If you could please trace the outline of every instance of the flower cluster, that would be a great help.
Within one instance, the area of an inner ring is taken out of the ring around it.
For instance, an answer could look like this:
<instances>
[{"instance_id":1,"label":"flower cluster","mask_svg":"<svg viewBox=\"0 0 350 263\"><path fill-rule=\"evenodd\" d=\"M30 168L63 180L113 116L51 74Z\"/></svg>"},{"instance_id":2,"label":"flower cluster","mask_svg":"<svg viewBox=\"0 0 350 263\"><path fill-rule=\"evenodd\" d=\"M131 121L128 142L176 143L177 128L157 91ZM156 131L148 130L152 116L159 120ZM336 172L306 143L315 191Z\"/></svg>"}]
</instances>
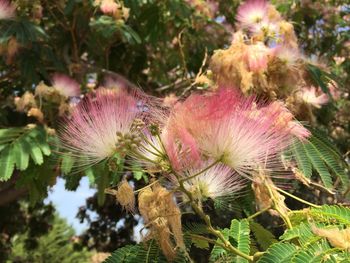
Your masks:
<instances>
[{"instance_id":1,"label":"flower cluster","mask_svg":"<svg viewBox=\"0 0 350 263\"><path fill-rule=\"evenodd\" d=\"M284 20L273 5L269 4L266 0L250 0L241 4L237 11L237 30L233 35L233 39L231 45L226 49L216 50L211 59L210 67L214 75L214 79L219 85L239 87L244 94L255 94L263 97L270 101L279 100L283 100L291 111L297 115L304 111L304 106L317 108L329 101L328 95L313 87L308 78L307 69L308 60L303 56L299 50L296 36L294 32L294 26L289 22Z\"/></svg>"},{"instance_id":2,"label":"flower cluster","mask_svg":"<svg viewBox=\"0 0 350 263\"><path fill-rule=\"evenodd\" d=\"M36 86L34 94L28 91L24 93L21 97L15 97L14 102L17 111L27 113L27 115L34 118L41 123L53 121L47 119L49 114L50 109L49 108L54 105L58 107L58 115L61 116L65 115L67 113L71 112L75 105L74 100L79 100L80 94L80 85L77 81L66 75L59 73L54 73L51 82L51 86L48 86L42 82L41 82Z\"/></svg>"}]
</instances>

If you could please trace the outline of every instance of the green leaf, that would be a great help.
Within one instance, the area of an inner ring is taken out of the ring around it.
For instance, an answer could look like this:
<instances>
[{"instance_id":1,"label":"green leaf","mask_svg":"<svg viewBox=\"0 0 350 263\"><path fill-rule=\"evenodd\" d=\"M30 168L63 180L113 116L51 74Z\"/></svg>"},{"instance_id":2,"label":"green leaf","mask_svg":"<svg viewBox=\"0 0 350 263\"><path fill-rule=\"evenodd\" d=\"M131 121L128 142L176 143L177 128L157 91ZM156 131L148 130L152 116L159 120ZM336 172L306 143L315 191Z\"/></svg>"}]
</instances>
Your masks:
<instances>
[{"instance_id":1,"label":"green leaf","mask_svg":"<svg viewBox=\"0 0 350 263\"><path fill-rule=\"evenodd\" d=\"M71 153L65 153L62 158L61 169L62 173L66 175L70 173L74 164L74 159Z\"/></svg>"},{"instance_id":2,"label":"green leaf","mask_svg":"<svg viewBox=\"0 0 350 263\"><path fill-rule=\"evenodd\" d=\"M322 155L315 146L311 143L305 143L307 144L303 144L303 146L307 154L311 161L313 166L319 174L324 185L326 187L329 189L333 188L332 178L330 173L322 158Z\"/></svg>"},{"instance_id":3,"label":"green leaf","mask_svg":"<svg viewBox=\"0 0 350 263\"><path fill-rule=\"evenodd\" d=\"M211 252L210 258L210 262L217 262L218 259L226 257L227 251L220 246L216 245L215 244ZM229 238L229 234L230 230L228 229L224 229L220 231L227 240ZM222 243L222 242L219 238L217 241L218 243Z\"/></svg>"},{"instance_id":4,"label":"green leaf","mask_svg":"<svg viewBox=\"0 0 350 263\"><path fill-rule=\"evenodd\" d=\"M192 238L192 242L194 245L195 246L198 248L207 250L208 248L209 250L209 245L208 241L194 238Z\"/></svg>"},{"instance_id":5,"label":"green leaf","mask_svg":"<svg viewBox=\"0 0 350 263\"><path fill-rule=\"evenodd\" d=\"M186 223L183 227L184 231L189 232L191 234L196 234L200 235L205 234L209 234L208 228L205 224L194 222L189 222L191 223Z\"/></svg>"},{"instance_id":6,"label":"green leaf","mask_svg":"<svg viewBox=\"0 0 350 263\"><path fill-rule=\"evenodd\" d=\"M0 129L0 144L6 144L11 142L18 138L24 131L24 129L22 128L8 128L6 129Z\"/></svg>"},{"instance_id":7,"label":"green leaf","mask_svg":"<svg viewBox=\"0 0 350 263\"><path fill-rule=\"evenodd\" d=\"M125 37L126 41L132 44L136 43L137 44L141 44L142 41L139 35L129 26L125 24L124 23L121 27L122 32L124 37Z\"/></svg>"},{"instance_id":8,"label":"green leaf","mask_svg":"<svg viewBox=\"0 0 350 263\"><path fill-rule=\"evenodd\" d=\"M152 239L150 242L142 244L136 245L129 245L119 249L112 253L112 255L105 260L104 263L166 263L168 262L161 252L157 243ZM186 263L185 258L182 253L178 253L174 261L173 262Z\"/></svg>"},{"instance_id":9,"label":"green leaf","mask_svg":"<svg viewBox=\"0 0 350 263\"><path fill-rule=\"evenodd\" d=\"M139 169L133 169L133 174L135 179L138 181L142 179L144 175L144 173L141 169L137 168Z\"/></svg>"},{"instance_id":10,"label":"green leaf","mask_svg":"<svg viewBox=\"0 0 350 263\"><path fill-rule=\"evenodd\" d=\"M284 263L291 262L292 255L297 251L297 247L295 245L287 243L276 243L269 248L257 262L260 263Z\"/></svg>"},{"instance_id":11,"label":"green leaf","mask_svg":"<svg viewBox=\"0 0 350 263\"><path fill-rule=\"evenodd\" d=\"M305 263L303 262L311 263L315 263L324 262L323 259L325 259L327 254L331 254L335 251L330 251L330 247L328 243L328 242L323 239L320 242L307 246L301 250L293 256L293 263Z\"/></svg>"},{"instance_id":12,"label":"green leaf","mask_svg":"<svg viewBox=\"0 0 350 263\"><path fill-rule=\"evenodd\" d=\"M229 233L231 237L233 237L237 242L237 249L242 252L249 255L250 251L250 233L249 222L246 218L240 221L236 219L235 219L231 221L231 225ZM248 262L247 260L241 257L237 256L237 262Z\"/></svg>"},{"instance_id":13,"label":"green leaf","mask_svg":"<svg viewBox=\"0 0 350 263\"><path fill-rule=\"evenodd\" d=\"M43 160L43 155L40 148L36 142L37 141L35 141L29 137L26 137L25 139L28 144L29 142L30 148L30 155L33 160L35 164L40 165L43 163L44 159Z\"/></svg>"},{"instance_id":14,"label":"green leaf","mask_svg":"<svg viewBox=\"0 0 350 263\"><path fill-rule=\"evenodd\" d=\"M318 217L319 220L323 219L327 221L335 222L337 221L342 224L346 224L346 225L350 226L350 209L346 207L338 205L334 205L332 206L328 205L324 205L320 208L312 208L310 209L310 213L314 216Z\"/></svg>"},{"instance_id":15,"label":"green leaf","mask_svg":"<svg viewBox=\"0 0 350 263\"><path fill-rule=\"evenodd\" d=\"M51 154L51 150L47 142L46 133L43 128L39 127L37 128L32 130L29 134L30 137L33 138L41 150L44 155L48 156Z\"/></svg>"},{"instance_id":16,"label":"green leaf","mask_svg":"<svg viewBox=\"0 0 350 263\"><path fill-rule=\"evenodd\" d=\"M261 225L253 221L251 221L250 224L250 228L256 240L260 246L263 250L267 250L271 245L278 242L275 237L270 231L266 229Z\"/></svg>"},{"instance_id":17,"label":"green leaf","mask_svg":"<svg viewBox=\"0 0 350 263\"><path fill-rule=\"evenodd\" d=\"M97 185L97 200L99 205L101 206L104 204L106 196L105 194L105 190L109 185L110 181L108 180L110 179L109 172L107 168L106 162L105 161L98 164L93 167L93 174L95 182Z\"/></svg>"},{"instance_id":18,"label":"green leaf","mask_svg":"<svg viewBox=\"0 0 350 263\"><path fill-rule=\"evenodd\" d=\"M286 241L290 241L290 240L298 238L301 244L303 245L308 243L312 240L310 239L315 239L315 235L313 233L311 229L311 225L308 223L304 223L302 222L301 224L291 229L286 230L284 234L280 237L281 240Z\"/></svg>"},{"instance_id":19,"label":"green leaf","mask_svg":"<svg viewBox=\"0 0 350 263\"><path fill-rule=\"evenodd\" d=\"M340 178L343 185L343 188L347 188L349 184L349 178L344 169L340 166L341 161L339 156L337 155L332 154L332 150L328 147L326 143L314 136L310 137L310 141L318 150L323 160L338 177Z\"/></svg>"},{"instance_id":20,"label":"green leaf","mask_svg":"<svg viewBox=\"0 0 350 263\"><path fill-rule=\"evenodd\" d=\"M19 170L23 171L27 169L29 162L29 157L31 149L30 150L30 145L27 141L22 138L18 139L13 145L13 149L14 153L16 166Z\"/></svg>"},{"instance_id":21,"label":"green leaf","mask_svg":"<svg viewBox=\"0 0 350 263\"><path fill-rule=\"evenodd\" d=\"M15 164L15 160L12 149L10 148L13 148L9 146L2 150L2 151L0 155L0 181L6 181L10 179L14 170Z\"/></svg>"},{"instance_id":22,"label":"green leaf","mask_svg":"<svg viewBox=\"0 0 350 263\"><path fill-rule=\"evenodd\" d=\"M311 163L303 146L301 141L297 141L297 142L293 144L293 148L297 162L298 166L301 170L306 178L311 178L312 172L312 167Z\"/></svg>"},{"instance_id":23,"label":"green leaf","mask_svg":"<svg viewBox=\"0 0 350 263\"><path fill-rule=\"evenodd\" d=\"M331 95L328 87L326 82L324 81L322 77L324 76L324 71L323 71L319 68L311 64L308 64L307 67L308 70L312 79L316 85L320 87L325 94Z\"/></svg>"}]
</instances>

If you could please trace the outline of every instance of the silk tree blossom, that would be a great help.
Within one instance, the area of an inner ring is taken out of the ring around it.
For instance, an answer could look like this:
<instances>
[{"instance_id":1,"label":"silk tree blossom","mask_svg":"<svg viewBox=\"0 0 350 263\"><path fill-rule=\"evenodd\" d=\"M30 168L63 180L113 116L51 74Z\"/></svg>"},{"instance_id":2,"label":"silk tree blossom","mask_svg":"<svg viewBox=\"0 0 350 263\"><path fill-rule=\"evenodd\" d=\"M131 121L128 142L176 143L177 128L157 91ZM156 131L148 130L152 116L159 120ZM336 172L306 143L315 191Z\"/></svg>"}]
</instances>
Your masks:
<instances>
[{"instance_id":1,"label":"silk tree blossom","mask_svg":"<svg viewBox=\"0 0 350 263\"><path fill-rule=\"evenodd\" d=\"M139 116L141 112L139 108L137 99L123 91L110 89L99 89L95 93L91 93L84 98L74 109L70 117L66 118L65 122L60 131L60 138L64 148L75 156L80 158L82 166L88 166L99 162L114 155L118 151L117 146L120 142L119 140L120 136L125 136L132 133L132 130L135 119Z\"/></svg>"},{"instance_id":2,"label":"silk tree blossom","mask_svg":"<svg viewBox=\"0 0 350 263\"><path fill-rule=\"evenodd\" d=\"M317 108L321 108L321 106L326 104L329 102L329 98L327 94L323 93L320 95L318 95L318 94L315 87L312 86L308 88L306 87L302 89L302 95L301 93L302 99L306 104L309 104Z\"/></svg>"},{"instance_id":3,"label":"silk tree blossom","mask_svg":"<svg viewBox=\"0 0 350 263\"><path fill-rule=\"evenodd\" d=\"M236 195L237 196L244 186L244 180L231 168L223 164L218 164L211 166L211 162L204 162L202 166L198 168L192 169L186 171L181 175L184 182L184 187L193 194L193 196L199 200L210 198L214 200L218 198L232 196ZM207 167L211 167L208 170ZM186 178L190 178L187 181Z\"/></svg>"},{"instance_id":4,"label":"silk tree blossom","mask_svg":"<svg viewBox=\"0 0 350 263\"><path fill-rule=\"evenodd\" d=\"M263 20L267 15L268 8L267 1L265 0L248 0L239 6L237 13L237 20L242 28L249 28L255 24L257 24Z\"/></svg>"},{"instance_id":5,"label":"silk tree blossom","mask_svg":"<svg viewBox=\"0 0 350 263\"><path fill-rule=\"evenodd\" d=\"M196 135L201 133L207 124L209 120L217 119L221 119L236 107L239 102L236 97L239 94L235 92L229 92L231 96L226 96L226 92L216 92L218 93L201 95L195 94L192 95L183 102L177 102L172 109L169 119L167 119L161 134L162 141L168 157L173 169L180 170L188 167L192 167L199 163L201 158L200 153L196 139Z\"/></svg>"},{"instance_id":6,"label":"silk tree blossom","mask_svg":"<svg viewBox=\"0 0 350 263\"><path fill-rule=\"evenodd\" d=\"M168 166L169 166L166 162L166 155L160 137L152 135L148 130L144 130L142 134L142 139L140 144L135 151L135 154L131 153L131 156L140 163L144 165L146 169L152 171L167 170Z\"/></svg>"},{"instance_id":7,"label":"silk tree blossom","mask_svg":"<svg viewBox=\"0 0 350 263\"><path fill-rule=\"evenodd\" d=\"M65 74L55 73L52 78L52 85L56 91L60 94L65 97L76 97L80 96L80 86L78 82L66 75Z\"/></svg>"},{"instance_id":8,"label":"silk tree blossom","mask_svg":"<svg viewBox=\"0 0 350 263\"><path fill-rule=\"evenodd\" d=\"M215 160L218 160L232 168L237 172L243 175L248 175L259 165L264 164L270 167L279 162L279 153L291 144L294 137L290 132L286 124L276 125L288 109L281 107L263 107L254 101L254 97L246 98L241 95L234 89L220 89L215 93L208 95L192 95L184 102L176 107L167 125L167 128L172 141L167 149L178 149L176 142L181 145L182 148L187 150L186 157L185 164L177 167L186 166L186 162L200 162L202 156L208 157ZM178 163L181 163L181 156L178 156Z\"/></svg>"},{"instance_id":9,"label":"silk tree blossom","mask_svg":"<svg viewBox=\"0 0 350 263\"><path fill-rule=\"evenodd\" d=\"M15 17L16 6L13 4L8 0L0 0L0 20L9 19Z\"/></svg>"},{"instance_id":10,"label":"silk tree blossom","mask_svg":"<svg viewBox=\"0 0 350 263\"><path fill-rule=\"evenodd\" d=\"M307 139L310 135L310 132L300 123L296 120L295 119L293 115L281 102L276 101L272 103L265 107L261 108L262 114L265 118L269 118L271 114L273 115L277 113L278 113L279 116L274 124L274 126L278 129L280 129L289 134L297 138L302 141Z\"/></svg>"}]
</instances>

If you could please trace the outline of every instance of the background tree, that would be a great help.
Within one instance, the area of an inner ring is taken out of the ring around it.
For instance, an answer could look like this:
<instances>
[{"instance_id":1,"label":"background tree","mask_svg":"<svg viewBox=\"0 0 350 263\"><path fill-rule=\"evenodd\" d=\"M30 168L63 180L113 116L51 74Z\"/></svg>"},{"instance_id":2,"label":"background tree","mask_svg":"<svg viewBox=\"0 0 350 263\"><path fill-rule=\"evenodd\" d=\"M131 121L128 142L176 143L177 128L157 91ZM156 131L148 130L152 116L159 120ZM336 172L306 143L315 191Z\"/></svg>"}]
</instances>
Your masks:
<instances>
[{"instance_id":1,"label":"background tree","mask_svg":"<svg viewBox=\"0 0 350 263\"><path fill-rule=\"evenodd\" d=\"M31 237L31 233L26 232L13 238L13 245L11 254L7 262L70 262L88 262L92 255L92 253L90 253L79 244L79 238L74 235L74 230L62 219L55 215L50 230L47 235L41 236L37 241L36 249L28 249L26 240Z\"/></svg>"}]
</instances>

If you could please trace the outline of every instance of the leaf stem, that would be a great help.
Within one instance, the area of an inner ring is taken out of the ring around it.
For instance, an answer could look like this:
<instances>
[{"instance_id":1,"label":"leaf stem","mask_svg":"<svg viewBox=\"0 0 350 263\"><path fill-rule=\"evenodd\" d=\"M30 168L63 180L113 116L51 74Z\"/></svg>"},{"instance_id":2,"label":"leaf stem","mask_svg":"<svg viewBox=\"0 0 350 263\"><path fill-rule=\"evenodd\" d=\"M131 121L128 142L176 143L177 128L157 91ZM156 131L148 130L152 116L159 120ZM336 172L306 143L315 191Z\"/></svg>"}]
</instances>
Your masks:
<instances>
[{"instance_id":1,"label":"leaf stem","mask_svg":"<svg viewBox=\"0 0 350 263\"><path fill-rule=\"evenodd\" d=\"M321 207L320 205L316 205L300 198L279 188L277 187L276 186L276 190L296 200L300 202L315 208L319 208Z\"/></svg>"},{"instance_id":2,"label":"leaf stem","mask_svg":"<svg viewBox=\"0 0 350 263\"><path fill-rule=\"evenodd\" d=\"M251 220L256 217L270 209L271 209L271 206L268 206L268 207L261 209L263 210L258 211L252 215L248 217L247 216L247 220Z\"/></svg>"}]
</instances>

